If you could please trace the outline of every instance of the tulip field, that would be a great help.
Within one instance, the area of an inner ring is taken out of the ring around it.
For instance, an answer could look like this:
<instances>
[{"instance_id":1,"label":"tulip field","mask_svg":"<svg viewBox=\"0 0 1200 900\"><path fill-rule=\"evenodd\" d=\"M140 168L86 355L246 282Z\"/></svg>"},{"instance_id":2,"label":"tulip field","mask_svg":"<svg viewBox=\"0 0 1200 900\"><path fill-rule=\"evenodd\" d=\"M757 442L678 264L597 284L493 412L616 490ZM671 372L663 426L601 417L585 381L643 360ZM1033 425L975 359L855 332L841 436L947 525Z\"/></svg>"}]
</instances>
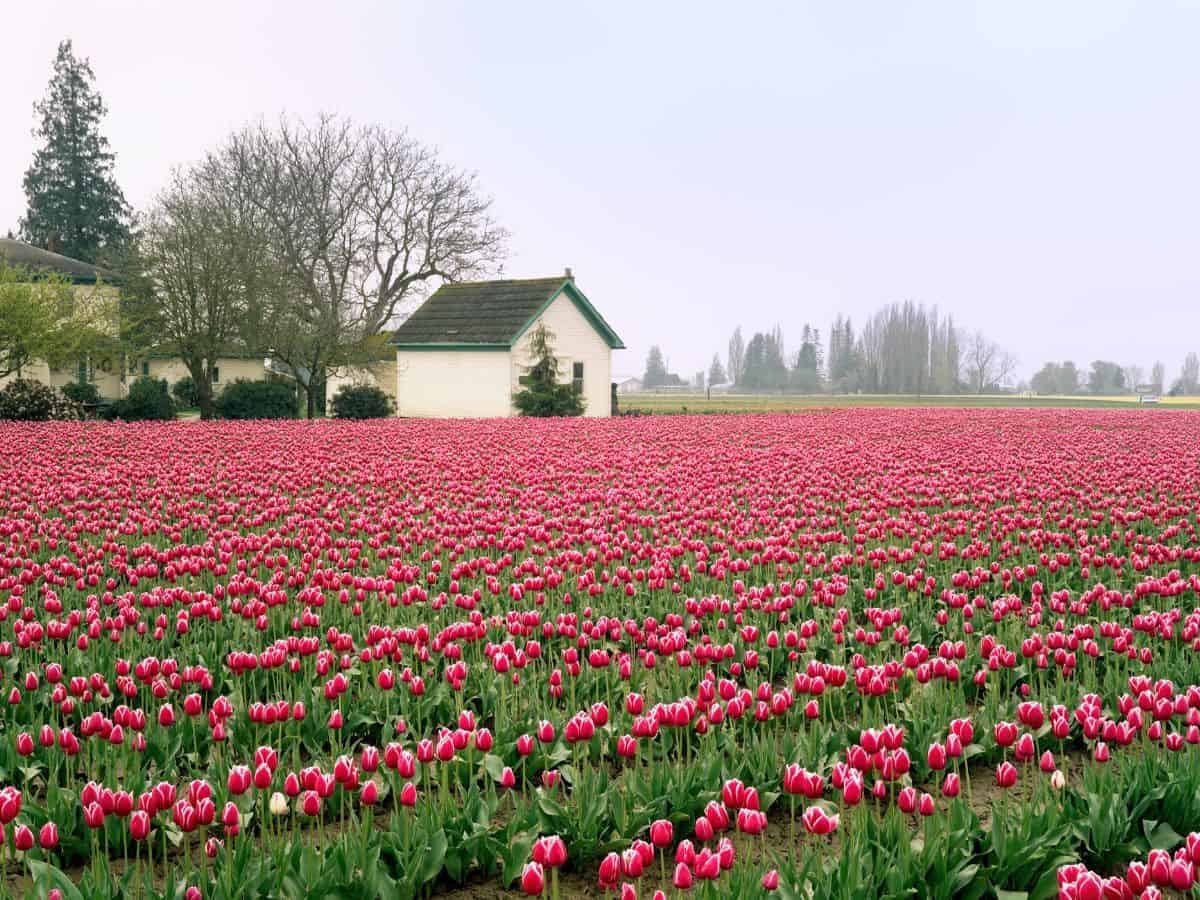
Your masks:
<instances>
[{"instance_id":1,"label":"tulip field","mask_svg":"<svg viewBox=\"0 0 1200 900\"><path fill-rule=\"evenodd\" d=\"M1011 900L1200 897L1200 459L1200 412L1162 410L822 409L797 414L574 420L3 424L0 439L0 896L239 898L765 898L831 900L919 897Z\"/></svg>"}]
</instances>

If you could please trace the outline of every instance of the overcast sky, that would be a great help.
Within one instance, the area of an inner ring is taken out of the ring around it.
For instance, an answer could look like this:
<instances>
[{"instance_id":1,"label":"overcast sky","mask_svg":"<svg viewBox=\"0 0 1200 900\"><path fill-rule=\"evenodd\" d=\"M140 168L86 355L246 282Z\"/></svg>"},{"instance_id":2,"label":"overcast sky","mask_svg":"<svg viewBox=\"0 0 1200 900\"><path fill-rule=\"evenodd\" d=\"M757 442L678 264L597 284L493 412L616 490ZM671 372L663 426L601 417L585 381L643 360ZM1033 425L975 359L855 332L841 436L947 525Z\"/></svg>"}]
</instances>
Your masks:
<instances>
[{"instance_id":1,"label":"overcast sky","mask_svg":"<svg viewBox=\"0 0 1200 900\"><path fill-rule=\"evenodd\" d=\"M838 311L860 320L884 303L911 298L953 313L963 326L982 329L1018 356L1025 378L1048 358L1109 359L1146 366L1161 358L1171 378L1187 350L1200 350L1200 3L1010 0L985 3L736 3L316 2L311 1L5 2L0 60L0 231L15 226L25 207L21 181L33 153L33 103L43 95L58 40L69 37L92 65L110 112L103 128L118 156L117 175L130 203L141 208L163 184L172 165L193 161L230 131L257 117L332 111L408 130L481 178L512 238L510 277L556 274L566 267L629 346L613 360L616 374L640 374L649 344L661 343L673 369L687 376L705 366L739 322L747 335L780 322L790 351L807 321L823 332Z\"/></svg>"}]
</instances>

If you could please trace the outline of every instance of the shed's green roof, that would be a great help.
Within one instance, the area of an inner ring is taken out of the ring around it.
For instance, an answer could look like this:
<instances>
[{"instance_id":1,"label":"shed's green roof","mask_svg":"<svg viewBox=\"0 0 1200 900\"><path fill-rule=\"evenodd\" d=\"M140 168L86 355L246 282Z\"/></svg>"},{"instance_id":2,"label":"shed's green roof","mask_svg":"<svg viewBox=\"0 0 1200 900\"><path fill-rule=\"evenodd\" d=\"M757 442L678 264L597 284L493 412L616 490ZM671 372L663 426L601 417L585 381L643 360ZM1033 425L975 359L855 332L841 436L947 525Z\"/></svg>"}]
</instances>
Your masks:
<instances>
[{"instance_id":1,"label":"shed's green roof","mask_svg":"<svg viewBox=\"0 0 1200 900\"><path fill-rule=\"evenodd\" d=\"M512 346L554 299L565 293L606 342L614 349L624 348L621 340L569 278L560 276L553 278L506 280L444 284L395 331L391 342L403 348L445 348L506 349Z\"/></svg>"}]
</instances>

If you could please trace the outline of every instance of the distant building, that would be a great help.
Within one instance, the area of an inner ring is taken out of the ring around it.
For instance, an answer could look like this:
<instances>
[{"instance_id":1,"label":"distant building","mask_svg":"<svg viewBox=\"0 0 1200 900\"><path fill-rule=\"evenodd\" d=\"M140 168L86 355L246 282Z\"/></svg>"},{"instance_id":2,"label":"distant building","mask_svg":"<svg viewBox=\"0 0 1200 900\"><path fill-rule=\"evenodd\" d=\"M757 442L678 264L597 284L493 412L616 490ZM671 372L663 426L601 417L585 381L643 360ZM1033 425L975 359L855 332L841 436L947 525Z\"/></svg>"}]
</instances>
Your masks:
<instances>
[{"instance_id":1,"label":"distant building","mask_svg":"<svg viewBox=\"0 0 1200 900\"><path fill-rule=\"evenodd\" d=\"M396 352L396 403L399 416L428 417L504 417L516 415L512 397L522 389L519 380L533 363L529 345L532 332L542 322L552 334L562 382L573 384L584 397L586 416L611 416L611 352L625 345L576 284L569 268L562 277L444 284L397 329L392 339Z\"/></svg>"},{"instance_id":2,"label":"distant building","mask_svg":"<svg viewBox=\"0 0 1200 900\"><path fill-rule=\"evenodd\" d=\"M640 378L630 377L617 382L617 392L620 394L628 394L641 392L643 389L643 384Z\"/></svg>"},{"instance_id":3,"label":"distant building","mask_svg":"<svg viewBox=\"0 0 1200 900\"><path fill-rule=\"evenodd\" d=\"M99 267L10 238L0 238L0 260L29 274L31 281L39 275L51 274L66 280L71 286L76 304L86 309L89 320L97 324L100 330L115 338L119 337L119 290ZM71 367L51 368L45 361L36 360L21 372L21 377L38 381L57 388L79 380L93 382L102 398L114 399L124 395L124 359L116 354L109 356L96 356L80 359ZM14 374L0 379L0 385L18 376Z\"/></svg>"},{"instance_id":4,"label":"distant building","mask_svg":"<svg viewBox=\"0 0 1200 900\"><path fill-rule=\"evenodd\" d=\"M217 357L211 372L211 380L214 396L220 393L224 386L236 380L264 380L269 372L267 362L261 354L255 354L231 348ZM129 371L129 380L144 376L165 380L172 386L181 379L191 377L188 367L179 356L162 352L150 351L145 354L131 357Z\"/></svg>"}]
</instances>

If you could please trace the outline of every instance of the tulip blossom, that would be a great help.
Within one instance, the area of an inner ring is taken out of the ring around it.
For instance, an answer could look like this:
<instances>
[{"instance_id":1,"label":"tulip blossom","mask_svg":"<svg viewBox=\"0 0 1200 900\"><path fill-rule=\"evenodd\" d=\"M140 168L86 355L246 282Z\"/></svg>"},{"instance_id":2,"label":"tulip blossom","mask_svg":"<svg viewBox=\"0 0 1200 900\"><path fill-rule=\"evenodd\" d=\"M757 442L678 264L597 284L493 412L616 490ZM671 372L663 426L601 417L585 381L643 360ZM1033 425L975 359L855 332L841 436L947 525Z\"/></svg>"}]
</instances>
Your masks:
<instances>
[{"instance_id":1,"label":"tulip blossom","mask_svg":"<svg viewBox=\"0 0 1200 900\"><path fill-rule=\"evenodd\" d=\"M543 866L534 860L524 866L521 877L521 889L526 895L533 896L539 895L543 892L545 885Z\"/></svg>"}]
</instances>

